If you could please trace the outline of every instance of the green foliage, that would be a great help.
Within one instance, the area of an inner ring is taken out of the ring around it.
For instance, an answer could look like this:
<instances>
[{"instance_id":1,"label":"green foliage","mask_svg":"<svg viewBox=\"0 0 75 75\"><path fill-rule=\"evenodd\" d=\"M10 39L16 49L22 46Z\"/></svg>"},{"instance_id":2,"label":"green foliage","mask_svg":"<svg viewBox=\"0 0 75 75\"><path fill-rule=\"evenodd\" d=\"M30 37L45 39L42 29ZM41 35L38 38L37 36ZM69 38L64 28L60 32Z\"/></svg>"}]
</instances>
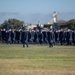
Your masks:
<instances>
[{"instance_id":1,"label":"green foliage","mask_svg":"<svg viewBox=\"0 0 75 75\"><path fill-rule=\"evenodd\" d=\"M72 19L67 22L66 23L69 28L75 28L75 19Z\"/></svg>"},{"instance_id":2,"label":"green foliage","mask_svg":"<svg viewBox=\"0 0 75 75\"><path fill-rule=\"evenodd\" d=\"M1 24L2 29L3 28L6 28L8 26L10 28L21 28L23 26L24 22L16 19L14 18L15 19L11 19L5 20L3 24Z\"/></svg>"},{"instance_id":3,"label":"green foliage","mask_svg":"<svg viewBox=\"0 0 75 75\"><path fill-rule=\"evenodd\" d=\"M4 23L0 25L0 28L6 28L8 26L10 28L22 28L22 27L24 23L24 21L21 21L14 18L15 19L9 19L4 21ZM56 28L65 28L65 27L74 29L75 27L75 19L72 19L68 21L64 21L62 20L58 21L58 23L54 25L56 25Z\"/></svg>"},{"instance_id":4,"label":"green foliage","mask_svg":"<svg viewBox=\"0 0 75 75\"><path fill-rule=\"evenodd\" d=\"M75 29L75 19L71 19L71 20L65 22L65 21L61 23L60 21L57 25L57 27L62 28L68 28Z\"/></svg>"}]
</instances>

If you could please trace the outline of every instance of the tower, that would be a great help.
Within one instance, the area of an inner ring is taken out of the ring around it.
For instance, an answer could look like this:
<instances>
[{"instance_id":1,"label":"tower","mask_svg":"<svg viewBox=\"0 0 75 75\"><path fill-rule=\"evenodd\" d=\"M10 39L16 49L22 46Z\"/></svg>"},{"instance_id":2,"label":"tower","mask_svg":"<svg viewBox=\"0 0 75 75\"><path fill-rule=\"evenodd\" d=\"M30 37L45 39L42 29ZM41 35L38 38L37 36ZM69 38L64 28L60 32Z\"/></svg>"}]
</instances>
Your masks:
<instances>
[{"instance_id":1,"label":"tower","mask_svg":"<svg viewBox=\"0 0 75 75\"><path fill-rule=\"evenodd\" d=\"M53 23L57 23L57 13L58 12L54 11L53 16Z\"/></svg>"}]
</instances>

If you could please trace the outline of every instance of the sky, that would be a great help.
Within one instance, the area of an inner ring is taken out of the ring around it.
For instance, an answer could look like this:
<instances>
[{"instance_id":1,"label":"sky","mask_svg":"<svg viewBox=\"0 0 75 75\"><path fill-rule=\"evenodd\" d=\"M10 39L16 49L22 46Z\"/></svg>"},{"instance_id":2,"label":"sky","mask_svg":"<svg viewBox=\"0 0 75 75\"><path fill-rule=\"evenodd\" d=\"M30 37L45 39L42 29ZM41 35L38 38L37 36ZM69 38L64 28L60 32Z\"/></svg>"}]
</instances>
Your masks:
<instances>
[{"instance_id":1,"label":"sky","mask_svg":"<svg viewBox=\"0 0 75 75\"><path fill-rule=\"evenodd\" d=\"M20 13L50 13L51 11L51 13L55 11L60 12L75 12L75 0L0 0L0 12L13 12L17 13L15 12Z\"/></svg>"}]
</instances>

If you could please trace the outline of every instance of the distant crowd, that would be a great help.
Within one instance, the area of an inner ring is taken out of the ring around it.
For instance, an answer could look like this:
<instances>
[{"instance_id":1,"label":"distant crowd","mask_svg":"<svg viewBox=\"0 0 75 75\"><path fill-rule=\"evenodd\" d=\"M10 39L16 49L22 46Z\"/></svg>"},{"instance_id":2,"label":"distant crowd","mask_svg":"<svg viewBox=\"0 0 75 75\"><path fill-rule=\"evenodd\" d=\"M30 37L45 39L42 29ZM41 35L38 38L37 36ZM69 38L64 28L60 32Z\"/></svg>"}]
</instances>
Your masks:
<instances>
[{"instance_id":1,"label":"distant crowd","mask_svg":"<svg viewBox=\"0 0 75 75\"><path fill-rule=\"evenodd\" d=\"M28 30L22 29L10 29L8 30L4 29L0 29L0 42L9 44L10 42L10 44L15 43L22 43L24 48L26 43L27 47L28 47L28 43L33 43L46 44L44 43L49 44L49 48L50 47L52 46L53 48L53 45L59 44L62 45L66 44L67 45L75 45L75 30L67 29L58 29L53 32L52 31L51 29L47 30L43 29L41 31L37 30L31 30L33 29Z\"/></svg>"}]
</instances>

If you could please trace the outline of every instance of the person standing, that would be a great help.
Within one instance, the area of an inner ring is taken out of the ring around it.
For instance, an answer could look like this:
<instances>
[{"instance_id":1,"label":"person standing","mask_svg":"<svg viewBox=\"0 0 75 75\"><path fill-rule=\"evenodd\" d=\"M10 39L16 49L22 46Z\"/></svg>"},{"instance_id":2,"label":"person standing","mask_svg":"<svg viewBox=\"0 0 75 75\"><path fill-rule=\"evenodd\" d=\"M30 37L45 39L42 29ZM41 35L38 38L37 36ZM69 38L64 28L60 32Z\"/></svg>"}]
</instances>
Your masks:
<instances>
[{"instance_id":1,"label":"person standing","mask_svg":"<svg viewBox=\"0 0 75 75\"><path fill-rule=\"evenodd\" d=\"M23 45L24 48L26 44L27 48L28 46L28 34L27 30L23 29L22 32L21 36L21 40Z\"/></svg>"},{"instance_id":2,"label":"person standing","mask_svg":"<svg viewBox=\"0 0 75 75\"><path fill-rule=\"evenodd\" d=\"M69 42L70 36L70 29L68 29L67 32L67 45L70 45L70 40Z\"/></svg>"},{"instance_id":3,"label":"person standing","mask_svg":"<svg viewBox=\"0 0 75 75\"><path fill-rule=\"evenodd\" d=\"M63 45L63 38L64 34L63 33L63 29L61 29L59 35L60 44Z\"/></svg>"},{"instance_id":4,"label":"person standing","mask_svg":"<svg viewBox=\"0 0 75 75\"><path fill-rule=\"evenodd\" d=\"M6 30L6 33L5 40L8 45L9 42L9 30Z\"/></svg>"},{"instance_id":5,"label":"person standing","mask_svg":"<svg viewBox=\"0 0 75 75\"><path fill-rule=\"evenodd\" d=\"M0 42L1 40L1 28L0 30Z\"/></svg>"},{"instance_id":6,"label":"person standing","mask_svg":"<svg viewBox=\"0 0 75 75\"><path fill-rule=\"evenodd\" d=\"M6 36L6 30L4 29L1 30L1 35L2 43L4 43L6 39L5 40Z\"/></svg>"},{"instance_id":7,"label":"person standing","mask_svg":"<svg viewBox=\"0 0 75 75\"><path fill-rule=\"evenodd\" d=\"M14 43L15 39L14 41L15 35L14 29L12 29L10 33L12 33L10 35L11 39L11 43Z\"/></svg>"},{"instance_id":8,"label":"person standing","mask_svg":"<svg viewBox=\"0 0 75 75\"><path fill-rule=\"evenodd\" d=\"M49 32L47 32L48 44L49 42L49 47L53 47L53 33L51 28Z\"/></svg>"},{"instance_id":9,"label":"person standing","mask_svg":"<svg viewBox=\"0 0 75 75\"><path fill-rule=\"evenodd\" d=\"M75 44L75 30L74 29L72 36L74 46Z\"/></svg>"}]
</instances>

